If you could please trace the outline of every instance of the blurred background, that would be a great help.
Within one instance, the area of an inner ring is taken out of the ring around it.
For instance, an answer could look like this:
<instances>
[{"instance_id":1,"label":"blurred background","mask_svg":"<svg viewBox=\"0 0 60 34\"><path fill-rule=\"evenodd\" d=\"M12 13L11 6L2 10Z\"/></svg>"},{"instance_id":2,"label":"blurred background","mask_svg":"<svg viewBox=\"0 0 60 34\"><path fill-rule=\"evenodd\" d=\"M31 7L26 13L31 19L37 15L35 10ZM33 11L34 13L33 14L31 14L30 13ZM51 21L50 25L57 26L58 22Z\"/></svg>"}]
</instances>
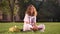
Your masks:
<instances>
[{"instance_id":1,"label":"blurred background","mask_svg":"<svg viewBox=\"0 0 60 34\"><path fill-rule=\"evenodd\" d=\"M36 8L38 13L37 18L37 22L59 22L60 20L60 0L0 0L0 22L3 21L12 22L17 21L18 22L22 22L24 18L26 9L27 9L28 5L33 4Z\"/></svg>"}]
</instances>

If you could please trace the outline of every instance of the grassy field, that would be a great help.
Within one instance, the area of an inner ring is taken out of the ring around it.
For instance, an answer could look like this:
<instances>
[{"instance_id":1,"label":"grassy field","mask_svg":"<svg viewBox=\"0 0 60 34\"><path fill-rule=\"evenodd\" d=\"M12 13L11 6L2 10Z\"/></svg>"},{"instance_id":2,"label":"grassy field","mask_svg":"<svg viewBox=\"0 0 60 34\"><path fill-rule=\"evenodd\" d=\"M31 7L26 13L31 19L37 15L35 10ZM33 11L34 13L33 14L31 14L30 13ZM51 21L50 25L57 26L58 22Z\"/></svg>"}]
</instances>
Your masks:
<instances>
[{"instance_id":1,"label":"grassy field","mask_svg":"<svg viewBox=\"0 0 60 34\"><path fill-rule=\"evenodd\" d=\"M48 23L48 22L43 24L47 25L46 26L46 28L45 32L39 32L41 31L33 32L10 32L8 31L9 27L16 25L20 28L22 28L23 24L24 23L0 23L0 34L60 34L60 23L56 22ZM36 24L42 24L40 23L42 22L38 23Z\"/></svg>"}]
</instances>

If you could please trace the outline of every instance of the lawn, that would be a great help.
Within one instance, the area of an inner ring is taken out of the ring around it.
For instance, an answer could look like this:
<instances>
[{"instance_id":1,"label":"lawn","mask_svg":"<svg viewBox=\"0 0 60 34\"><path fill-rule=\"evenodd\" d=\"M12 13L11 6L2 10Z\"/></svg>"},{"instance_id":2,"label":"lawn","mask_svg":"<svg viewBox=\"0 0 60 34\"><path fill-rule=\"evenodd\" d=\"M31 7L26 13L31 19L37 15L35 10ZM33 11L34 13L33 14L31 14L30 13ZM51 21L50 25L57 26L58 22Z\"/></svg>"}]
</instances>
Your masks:
<instances>
[{"instance_id":1,"label":"lawn","mask_svg":"<svg viewBox=\"0 0 60 34\"><path fill-rule=\"evenodd\" d=\"M22 29L23 23L0 23L0 34L60 34L60 23L56 22L46 22L44 23L46 26L46 28L45 32L41 32L39 31L35 32L29 31L31 32L10 32L8 31L9 27L17 25L20 29L21 27ZM36 24L42 24L40 23L42 22L38 23Z\"/></svg>"}]
</instances>

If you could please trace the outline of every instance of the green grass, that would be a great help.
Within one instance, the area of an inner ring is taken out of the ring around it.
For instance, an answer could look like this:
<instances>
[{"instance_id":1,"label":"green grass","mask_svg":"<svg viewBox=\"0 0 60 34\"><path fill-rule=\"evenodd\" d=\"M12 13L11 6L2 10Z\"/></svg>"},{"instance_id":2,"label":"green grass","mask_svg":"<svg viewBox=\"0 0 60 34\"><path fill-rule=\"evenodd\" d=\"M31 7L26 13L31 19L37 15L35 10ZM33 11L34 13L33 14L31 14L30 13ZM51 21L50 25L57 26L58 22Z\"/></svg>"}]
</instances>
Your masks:
<instances>
[{"instance_id":1,"label":"green grass","mask_svg":"<svg viewBox=\"0 0 60 34\"><path fill-rule=\"evenodd\" d=\"M60 23L56 22L52 23L54 22L50 23L46 22L48 23L43 23L46 25L46 29L45 32L39 32L41 31L33 32L29 31L31 32L10 32L8 31L9 27L17 25L20 29L21 27L22 29L23 23L0 23L0 34L60 34ZM38 23L36 24L40 24L42 23Z\"/></svg>"}]
</instances>

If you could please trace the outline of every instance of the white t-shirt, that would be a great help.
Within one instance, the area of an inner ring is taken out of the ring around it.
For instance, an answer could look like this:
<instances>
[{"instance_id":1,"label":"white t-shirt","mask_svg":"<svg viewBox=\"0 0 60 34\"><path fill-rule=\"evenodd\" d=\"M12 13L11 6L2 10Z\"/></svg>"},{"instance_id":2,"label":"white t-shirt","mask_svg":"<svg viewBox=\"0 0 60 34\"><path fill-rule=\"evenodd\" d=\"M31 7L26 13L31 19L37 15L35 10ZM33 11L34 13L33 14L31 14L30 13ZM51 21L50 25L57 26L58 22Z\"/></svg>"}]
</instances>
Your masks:
<instances>
[{"instance_id":1,"label":"white t-shirt","mask_svg":"<svg viewBox=\"0 0 60 34\"><path fill-rule=\"evenodd\" d=\"M28 14L25 14L24 21L25 22L29 22L31 24L36 23L36 16L28 16Z\"/></svg>"}]
</instances>

